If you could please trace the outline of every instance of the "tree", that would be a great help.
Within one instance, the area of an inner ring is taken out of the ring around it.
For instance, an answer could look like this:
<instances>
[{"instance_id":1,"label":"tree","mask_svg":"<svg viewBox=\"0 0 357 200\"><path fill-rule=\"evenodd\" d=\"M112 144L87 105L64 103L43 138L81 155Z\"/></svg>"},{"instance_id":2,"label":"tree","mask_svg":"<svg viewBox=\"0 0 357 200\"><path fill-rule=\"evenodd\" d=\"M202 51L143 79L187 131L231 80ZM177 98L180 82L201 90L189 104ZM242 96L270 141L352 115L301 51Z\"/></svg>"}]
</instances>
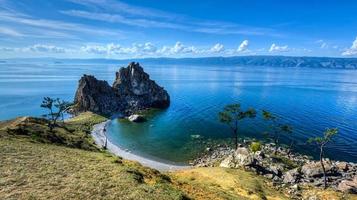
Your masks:
<instances>
[{"instance_id":1,"label":"tree","mask_svg":"<svg viewBox=\"0 0 357 200\"><path fill-rule=\"evenodd\" d=\"M320 156L320 163L323 170L324 180L324 186L325 190L327 187L327 183L326 172L323 160L324 156L324 149L327 144L332 140L332 137L338 133L338 129L336 128L327 128L324 133L323 137L319 137L311 138L308 140L308 143L313 143L318 146L320 153L319 158Z\"/></svg>"},{"instance_id":2,"label":"tree","mask_svg":"<svg viewBox=\"0 0 357 200\"><path fill-rule=\"evenodd\" d=\"M235 148L239 147L238 146L238 122L243 119L248 118L255 118L256 116L256 112L253 108L249 108L249 109L245 111L241 110L241 108L240 104L231 104L225 106L222 112L219 112L219 118L220 122L227 124L230 128L232 130L233 136L235 139Z\"/></svg>"},{"instance_id":3,"label":"tree","mask_svg":"<svg viewBox=\"0 0 357 200\"><path fill-rule=\"evenodd\" d=\"M263 110L262 113L263 117L265 120L270 122L271 124L270 129L271 127L271 131L269 131L265 132L265 135L269 137L273 142L275 144L275 148L274 153L275 155L277 153L278 145L279 147L280 138L282 134L289 134L293 132L293 131L292 127L286 124L283 124L279 122L279 118L275 115L265 110Z\"/></svg>"},{"instance_id":4,"label":"tree","mask_svg":"<svg viewBox=\"0 0 357 200\"><path fill-rule=\"evenodd\" d=\"M59 117L62 117L62 120L64 120L63 114L68 111L68 110L72 104L68 102L61 100L58 98L54 99L49 97L44 97L44 98L41 105L40 106L49 110L49 114L45 114L44 117L46 117L49 119L49 123L48 125L51 131L52 131L55 126L57 125L57 119L58 121ZM54 109L56 108L57 110Z\"/></svg>"}]
</instances>

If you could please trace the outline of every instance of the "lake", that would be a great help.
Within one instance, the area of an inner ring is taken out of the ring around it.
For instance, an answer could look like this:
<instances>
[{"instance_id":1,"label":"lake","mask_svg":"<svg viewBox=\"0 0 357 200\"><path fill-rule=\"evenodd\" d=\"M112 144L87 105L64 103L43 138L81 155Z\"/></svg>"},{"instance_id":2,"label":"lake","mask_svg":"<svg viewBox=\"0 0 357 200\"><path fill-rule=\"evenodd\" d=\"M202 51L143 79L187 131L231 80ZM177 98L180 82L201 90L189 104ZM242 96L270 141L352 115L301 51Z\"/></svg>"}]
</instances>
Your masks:
<instances>
[{"instance_id":1,"label":"lake","mask_svg":"<svg viewBox=\"0 0 357 200\"><path fill-rule=\"evenodd\" d=\"M128 122L124 120L113 119L108 128L108 137L114 143L126 149L158 159L176 162L186 162L205 149L207 145L228 142L231 137L229 129L218 121L217 113L227 104L234 103L240 103L244 109L252 107L258 111L258 118L242 121L239 127L240 138L255 138L259 140L264 140L263 132L268 128L268 124L261 118L261 110L264 109L272 112L279 116L283 122L293 126L294 132L290 135L282 138L283 142L288 143L293 139L296 144L294 150L312 155L316 154L314 147L306 144L308 138L321 134L328 127L339 127L339 133L333 143L329 145L326 154L330 158L357 162L357 70L264 67L218 66L159 65L144 65L144 70L149 73L151 78L167 90L171 98L171 104L168 109L151 113L146 122L140 124ZM46 112L40 106L43 96L59 97L66 100L73 100L78 81L82 74L91 74L112 84L116 71L126 64L108 63L84 63L22 62L0 63L0 120L10 119L17 116L28 115L40 116Z\"/></svg>"}]
</instances>

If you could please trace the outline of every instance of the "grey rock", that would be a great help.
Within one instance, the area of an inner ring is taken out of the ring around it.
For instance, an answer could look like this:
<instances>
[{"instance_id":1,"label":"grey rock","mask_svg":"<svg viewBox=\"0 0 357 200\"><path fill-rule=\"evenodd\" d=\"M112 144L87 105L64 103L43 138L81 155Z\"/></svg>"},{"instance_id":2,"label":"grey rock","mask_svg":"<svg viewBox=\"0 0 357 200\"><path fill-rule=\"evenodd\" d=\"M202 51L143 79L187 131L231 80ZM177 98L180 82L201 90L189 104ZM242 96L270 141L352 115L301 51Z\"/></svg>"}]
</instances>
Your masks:
<instances>
[{"instance_id":1,"label":"grey rock","mask_svg":"<svg viewBox=\"0 0 357 200\"><path fill-rule=\"evenodd\" d=\"M343 180L338 184L337 189L340 191L347 193L357 194L357 176L355 176L353 180Z\"/></svg>"},{"instance_id":2,"label":"grey rock","mask_svg":"<svg viewBox=\"0 0 357 200\"><path fill-rule=\"evenodd\" d=\"M75 105L73 112L77 113L80 112L91 111L99 114L110 115L121 113L128 115L133 113L136 111L148 108L165 108L169 106L170 102L170 98L166 90L155 83L143 69L138 63L130 63L128 67L120 69L116 74L116 78L112 87L105 81L98 80L93 76L85 75L79 80L79 84L76 92L74 101Z\"/></svg>"},{"instance_id":3,"label":"grey rock","mask_svg":"<svg viewBox=\"0 0 357 200\"><path fill-rule=\"evenodd\" d=\"M141 115L135 114L131 115L128 117L129 122L130 121L133 122L143 122L147 120Z\"/></svg>"},{"instance_id":4,"label":"grey rock","mask_svg":"<svg viewBox=\"0 0 357 200\"><path fill-rule=\"evenodd\" d=\"M294 183L298 183L301 177L300 173L299 173L297 168L290 170L286 172L285 173L283 176L283 181L284 183L288 183L292 184Z\"/></svg>"},{"instance_id":5,"label":"grey rock","mask_svg":"<svg viewBox=\"0 0 357 200\"><path fill-rule=\"evenodd\" d=\"M313 162L315 161L308 163L302 166L302 167L301 171L304 176L309 177L322 177L323 175L323 171L320 162ZM328 162L324 161L324 162L326 173L330 173L333 168L333 166Z\"/></svg>"},{"instance_id":6,"label":"grey rock","mask_svg":"<svg viewBox=\"0 0 357 200\"><path fill-rule=\"evenodd\" d=\"M118 112L123 109L123 104L121 103L121 99L118 93L116 93L114 89L105 81L101 80L97 80L94 76L88 75L83 75L79 81L79 84L76 92L74 101L75 105L75 112L81 112L90 111L101 114L110 115L113 113Z\"/></svg>"},{"instance_id":7,"label":"grey rock","mask_svg":"<svg viewBox=\"0 0 357 200\"><path fill-rule=\"evenodd\" d=\"M151 80L148 74L144 72L143 68L137 63L131 62L128 67L119 69L119 72L116 72L116 78L113 84L113 88L124 98L127 105L127 109L131 111L134 110L139 110L147 108L165 108L169 106L170 102L170 98L166 90L155 83L155 81Z\"/></svg>"}]
</instances>

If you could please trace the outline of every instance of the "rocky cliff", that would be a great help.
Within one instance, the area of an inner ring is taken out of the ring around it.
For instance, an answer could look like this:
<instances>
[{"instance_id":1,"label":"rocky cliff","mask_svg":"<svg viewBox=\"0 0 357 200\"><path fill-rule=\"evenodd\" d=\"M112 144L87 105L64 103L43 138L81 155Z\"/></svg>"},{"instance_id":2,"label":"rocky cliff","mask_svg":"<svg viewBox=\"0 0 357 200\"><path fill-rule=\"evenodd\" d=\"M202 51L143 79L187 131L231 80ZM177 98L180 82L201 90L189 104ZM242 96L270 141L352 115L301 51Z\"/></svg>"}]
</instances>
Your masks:
<instances>
[{"instance_id":1,"label":"rocky cliff","mask_svg":"<svg viewBox=\"0 0 357 200\"><path fill-rule=\"evenodd\" d=\"M123 97L125 102L127 103L127 107L131 110L135 110L150 107L161 108L165 108L169 106L170 100L169 96L166 90L156 84L155 81L151 80L148 74L144 72L143 68L137 63L130 63L127 68L121 68L116 74L116 78L113 84L113 88Z\"/></svg>"},{"instance_id":2,"label":"rocky cliff","mask_svg":"<svg viewBox=\"0 0 357 200\"><path fill-rule=\"evenodd\" d=\"M120 69L116 74L116 79L111 87L106 81L98 80L93 76L85 75L79 80L79 85L76 93L74 102L75 104L75 112L91 111L97 113L107 115L112 115L118 113L124 114L125 115L130 114L138 110L149 108L165 108L169 106L170 102L170 98L166 90L155 83L138 63L131 62L128 67Z\"/></svg>"}]
</instances>

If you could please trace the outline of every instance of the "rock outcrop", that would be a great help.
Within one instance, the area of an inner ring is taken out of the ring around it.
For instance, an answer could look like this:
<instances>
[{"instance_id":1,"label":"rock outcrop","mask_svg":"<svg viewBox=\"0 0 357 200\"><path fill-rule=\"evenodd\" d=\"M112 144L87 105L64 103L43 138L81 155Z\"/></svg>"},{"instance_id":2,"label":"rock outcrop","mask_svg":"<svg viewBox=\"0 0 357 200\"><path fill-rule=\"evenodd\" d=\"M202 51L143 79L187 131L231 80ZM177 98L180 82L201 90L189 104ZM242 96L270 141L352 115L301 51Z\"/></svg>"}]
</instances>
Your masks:
<instances>
[{"instance_id":1,"label":"rock outcrop","mask_svg":"<svg viewBox=\"0 0 357 200\"><path fill-rule=\"evenodd\" d=\"M250 148L249 142L240 144L236 151L228 147L224 148L220 147L206 152L205 154L198 158L192 164L199 167L218 166L228 168L242 168L256 173L272 180L273 184L279 187L291 187L294 195L300 186L305 186L324 187L324 180L323 173L320 162L313 159L307 156L291 152L288 148L279 147L277 152L275 155L275 145L271 144L263 144L261 151L253 152ZM327 182L328 187L347 193L357 193L357 164L350 162L333 161L328 159L324 159L324 165L326 170Z\"/></svg>"},{"instance_id":2,"label":"rock outcrop","mask_svg":"<svg viewBox=\"0 0 357 200\"><path fill-rule=\"evenodd\" d=\"M166 90L155 83L138 63L130 63L128 67L120 69L116 74L116 79L111 87L106 81L98 80L93 76L89 75L85 75L79 80L79 84L76 93L74 102L75 104L74 112L78 112L91 111L100 114L108 115L119 114L129 115L139 110L150 108L165 108L169 106L170 102L170 98Z\"/></svg>"},{"instance_id":3,"label":"rock outcrop","mask_svg":"<svg viewBox=\"0 0 357 200\"><path fill-rule=\"evenodd\" d=\"M116 74L116 78L113 84L113 88L120 94L123 99L127 104L127 109L132 110L139 110L144 109L149 107L158 108L165 108L169 106L170 102L170 98L166 90L161 87L155 83L155 81L151 80L148 74L144 72L143 68L137 63L130 63L127 68L121 68Z\"/></svg>"},{"instance_id":4,"label":"rock outcrop","mask_svg":"<svg viewBox=\"0 0 357 200\"><path fill-rule=\"evenodd\" d=\"M106 115L110 115L114 113L119 112L123 109L125 102L122 102L119 94L105 81L101 80L97 80L94 76L88 75L83 75L79 81L79 84L76 92L74 101L75 105L75 111L78 112L92 111L92 112Z\"/></svg>"}]
</instances>

